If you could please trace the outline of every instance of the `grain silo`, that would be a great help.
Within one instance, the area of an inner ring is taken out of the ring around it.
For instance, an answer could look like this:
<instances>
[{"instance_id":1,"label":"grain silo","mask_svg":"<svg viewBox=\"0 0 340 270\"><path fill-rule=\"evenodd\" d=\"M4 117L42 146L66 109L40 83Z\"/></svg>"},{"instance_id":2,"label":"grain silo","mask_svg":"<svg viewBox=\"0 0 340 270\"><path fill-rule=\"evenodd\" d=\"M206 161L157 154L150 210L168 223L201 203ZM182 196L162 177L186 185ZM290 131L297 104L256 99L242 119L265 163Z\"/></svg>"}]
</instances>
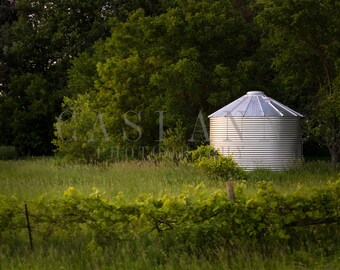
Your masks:
<instances>
[{"instance_id":1,"label":"grain silo","mask_svg":"<svg viewBox=\"0 0 340 270\"><path fill-rule=\"evenodd\" d=\"M250 91L245 95L222 108L209 116L210 120L210 144L223 155L228 156L232 156L239 165L247 170L252 170L256 168L266 168L279 171L298 164L302 158L301 120L303 116L286 106L258 91Z\"/></svg>"}]
</instances>

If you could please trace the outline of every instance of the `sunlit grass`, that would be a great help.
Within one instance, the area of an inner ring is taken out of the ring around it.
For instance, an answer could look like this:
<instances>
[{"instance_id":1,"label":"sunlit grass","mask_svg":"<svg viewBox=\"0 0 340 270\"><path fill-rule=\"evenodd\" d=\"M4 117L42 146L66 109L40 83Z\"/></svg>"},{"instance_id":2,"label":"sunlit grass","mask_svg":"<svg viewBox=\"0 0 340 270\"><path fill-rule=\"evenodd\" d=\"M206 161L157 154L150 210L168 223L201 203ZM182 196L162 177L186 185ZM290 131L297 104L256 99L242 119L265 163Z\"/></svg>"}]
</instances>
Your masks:
<instances>
[{"instance_id":1,"label":"sunlit grass","mask_svg":"<svg viewBox=\"0 0 340 270\"><path fill-rule=\"evenodd\" d=\"M0 195L14 195L20 199L27 200L38 197L43 194L54 196L61 196L66 189L71 186L87 194L92 192L94 187L105 194L105 197L110 198L114 197L120 192L128 199L134 199L142 193L150 193L156 195L163 193L178 194L187 185L197 185L202 183L209 189L225 188L224 180L215 178L205 174L190 164L186 164L178 166L172 163L160 163L157 167L154 163L138 161L114 163L103 166L98 166L71 164L59 164L52 158L0 161ZM246 193L252 193L256 188L256 183L263 180L272 181L275 188L280 192L287 193L294 191L299 186L318 186L323 184L331 178L336 178L339 174L339 169L334 169L329 163L322 161L313 161L305 164L301 167L283 172L274 172L260 169L248 174Z\"/></svg>"},{"instance_id":2,"label":"sunlit grass","mask_svg":"<svg viewBox=\"0 0 340 270\"><path fill-rule=\"evenodd\" d=\"M284 246L275 248L268 254L264 254L259 250L245 251L240 246L238 250L229 250L223 247L219 247L206 253L198 250L191 254L178 251L176 245L169 250L164 250L164 243L139 241L125 242L115 242L98 250L89 248L88 243L92 240L79 238L71 239L59 239L55 241L45 241L35 233L35 251L30 250L27 235L16 236L10 246L0 243L0 269L173 269L177 270L182 269L275 269L281 270L290 269L336 269L340 264L340 258L336 256L324 257L323 252L324 248L315 243L300 250L291 251ZM178 166L169 162L156 165L150 162L137 161L116 163L97 166L70 164L61 163L53 158L0 161L0 195L10 196L14 195L20 200L32 200L46 193L51 196L61 196L66 189L71 186L86 194L91 193L94 186L108 198L113 198L121 191L126 199L132 200L144 193L149 193L157 196L164 193L171 194L178 194L188 185L204 184L208 190L225 189L225 180L213 177L202 172L190 164L182 164ZM275 189L285 194L296 190L298 186L321 186L331 178L337 178L340 172L325 161L313 161L305 163L302 167L282 172L274 172L259 169L248 174L246 194L255 193L257 182L262 180L271 181Z\"/></svg>"},{"instance_id":3,"label":"sunlit grass","mask_svg":"<svg viewBox=\"0 0 340 270\"><path fill-rule=\"evenodd\" d=\"M339 167L337 168L333 167L329 162L323 161L310 161L303 164L302 166L281 172L273 172L268 170L262 169L258 169L254 171L249 173L249 185L251 186L258 181L269 181L273 182L274 186L281 192L286 194L294 191L299 186L305 186L309 187L318 186L322 186L326 182L331 179L337 178L340 172Z\"/></svg>"},{"instance_id":4,"label":"sunlit grass","mask_svg":"<svg viewBox=\"0 0 340 270\"><path fill-rule=\"evenodd\" d=\"M196 170L191 166L176 166L172 164L162 164L156 166L148 162L125 162L110 164L106 166L64 165L60 166L55 164L52 159L40 159L38 160L0 161L0 194L7 195L11 195L15 194L18 198L27 199L33 198L45 193L53 195L61 195L67 188L71 186L85 193L90 193L94 186L104 193L108 198L116 196L118 192L122 192L126 198L135 198L141 193L147 193L158 194L162 192L166 192L175 193L180 192L184 185L196 185L204 181L209 186L218 186L218 182L209 180L205 174Z\"/></svg>"}]
</instances>

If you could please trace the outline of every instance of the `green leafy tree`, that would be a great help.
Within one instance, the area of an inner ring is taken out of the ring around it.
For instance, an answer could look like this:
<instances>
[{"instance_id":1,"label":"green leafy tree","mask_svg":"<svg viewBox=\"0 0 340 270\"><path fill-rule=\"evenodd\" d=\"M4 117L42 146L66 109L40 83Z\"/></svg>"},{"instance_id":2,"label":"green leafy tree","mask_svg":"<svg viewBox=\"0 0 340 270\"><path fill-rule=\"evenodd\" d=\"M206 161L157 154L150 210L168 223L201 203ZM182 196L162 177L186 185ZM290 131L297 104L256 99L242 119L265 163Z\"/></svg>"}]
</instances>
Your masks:
<instances>
[{"instance_id":1,"label":"green leafy tree","mask_svg":"<svg viewBox=\"0 0 340 270\"><path fill-rule=\"evenodd\" d=\"M11 126L14 137L13 143L19 154L26 155L34 155L32 154L42 155L51 152L51 144L48 143L52 135L50 129L46 129L46 126L52 125L54 120L53 116L48 116L51 111L53 111L53 100L50 95L49 91L49 83L42 75L26 73L26 74L12 78L9 88L13 91L13 95L16 99L9 97L13 104L12 108L13 113L11 118L12 120ZM16 100L19 95L20 99L20 103ZM15 92L20 89L19 93Z\"/></svg>"},{"instance_id":2,"label":"green leafy tree","mask_svg":"<svg viewBox=\"0 0 340 270\"><path fill-rule=\"evenodd\" d=\"M188 149L187 139L185 136L186 132L182 122L179 120L176 124L175 128L171 128L167 129L164 133L164 139L163 137L160 143L160 149L165 157L165 158L169 158L178 165L180 161L184 159L186 155L186 153Z\"/></svg>"},{"instance_id":3,"label":"green leafy tree","mask_svg":"<svg viewBox=\"0 0 340 270\"><path fill-rule=\"evenodd\" d=\"M340 45L339 41L340 31L338 14L340 13L340 5L337 1L327 0L308 0L304 1L294 0L279 1L275 0L256 1L261 9L256 19L267 31L263 41L264 46L270 47L274 52L272 60L272 66L279 74L278 81L284 86L283 93L293 102L299 104L306 113L311 137L328 147L331 155L331 160L334 165L339 161L340 151L340 122L339 113L340 109L339 96L339 59Z\"/></svg>"},{"instance_id":4,"label":"green leafy tree","mask_svg":"<svg viewBox=\"0 0 340 270\"><path fill-rule=\"evenodd\" d=\"M98 121L98 111L92 107L91 101L91 96L88 94L79 95L76 100L67 99L68 109L64 111L58 118L58 120L55 124L55 136L61 138L62 140L54 140L55 144L66 160L76 160L82 163L96 163L101 160L106 153L97 152L105 148L105 135L102 131L103 126ZM67 139L70 143L63 143L63 139Z\"/></svg>"},{"instance_id":5,"label":"green leafy tree","mask_svg":"<svg viewBox=\"0 0 340 270\"><path fill-rule=\"evenodd\" d=\"M2 16L5 9L14 13L17 19L7 18L5 24L1 20L0 35L0 111L5 113L0 116L0 123L1 144L15 144L21 154L50 154L53 147L51 141L53 137L53 123L60 112L60 106L63 96L67 94L66 86L67 70L70 66L70 61L81 52L88 50L97 39L106 37L109 33L109 17L114 14L113 7L103 0L91 1L47 1L21 0L10 6L4 6L2 0L0 12Z\"/></svg>"},{"instance_id":6,"label":"green leafy tree","mask_svg":"<svg viewBox=\"0 0 340 270\"><path fill-rule=\"evenodd\" d=\"M64 95L70 96L82 93L86 80L82 81L86 76L78 77L79 86L74 85L68 88L66 83L71 60L82 53L89 53L93 44L98 40L106 38L110 33L110 18L114 17L124 21L136 8L143 8L148 15L161 14L174 1L126 0L113 1L99 0L84 1L76 0L65 1L61 0L43 1L31 0L9 1L2 0L0 5L0 111L7 111L0 115L0 134L1 144L13 144L14 140L23 154L33 154L50 153L53 130L52 119L58 116L60 112L62 99ZM34 74L45 79L49 83L44 88L50 99L48 103L54 106L48 106L48 112L43 107L41 111L45 113L45 121L41 121L35 125L22 123L32 116L24 116L14 111L22 111L28 106L26 101L36 102L29 97L26 97L25 90L30 85L22 85L12 80L24 81L30 74ZM19 145L23 138L34 138L37 129L44 135L43 145L34 143ZM22 125L26 125L25 129L17 128ZM23 87L15 90L14 85ZM69 77L77 75L71 72ZM11 123L15 123L15 127L11 127ZM12 104L10 108L7 104Z\"/></svg>"},{"instance_id":7,"label":"green leafy tree","mask_svg":"<svg viewBox=\"0 0 340 270\"><path fill-rule=\"evenodd\" d=\"M251 39L250 33L252 28L245 19L241 11L234 7L232 1L222 1L206 0L198 2L191 0L179 0L174 6L158 16L147 16L143 10L139 10L130 15L126 22L113 21L112 36L94 47L93 58L88 54L84 54L74 61L74 65L69 72L70 78L68 85L73 88L84 78L89 75L90 80L84 80L81 91L95 93L92 107L99 109L106 120L106 127L112 141L120 145L147 145L158 144L159 136L158 124L160 111L164 111L164 128L174 127L178 119L182 121L187 132L186 137L190 137L199 111L211 111L225 103L228 99L238 96L245 82L241 75L249 55L249 51L247 39ZM140 116L134 123L141 127L142 135L138 142L138 129L130 128L133 135L131 140L122 140L122 130L126 125L125 116L127 112L132 110ZM70 101L65 100L66 107ZM65 144L71 143L65 140Z\"/></svg>"}]
</instances>

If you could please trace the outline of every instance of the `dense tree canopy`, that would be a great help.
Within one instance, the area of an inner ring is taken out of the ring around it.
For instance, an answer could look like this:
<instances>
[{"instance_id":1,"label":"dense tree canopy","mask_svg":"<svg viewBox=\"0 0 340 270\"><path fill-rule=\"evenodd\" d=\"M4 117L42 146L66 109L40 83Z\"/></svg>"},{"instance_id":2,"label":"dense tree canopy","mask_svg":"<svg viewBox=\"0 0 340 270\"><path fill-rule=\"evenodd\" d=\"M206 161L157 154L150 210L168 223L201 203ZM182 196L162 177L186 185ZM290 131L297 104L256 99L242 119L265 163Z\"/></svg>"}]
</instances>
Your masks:
<instances>
[{"instance_id":1,"label":"dense tree canopy","mask_svg":"<svg viewBox=\"0 0 340 270\"><path fill-rule=\"evenodd\" d=\"M70 66L70 60L79 53L87 49L94 41L107 35L108 28L103 14L98 14L97 9L103 5L104 1L92 1L88 2L78 1L26 1L17 1L16 8L17 21L8 20L1 27L0 45L1 49L0 61L2 68L0 83L2 87L1 92L1 110L7 117L0 120L2 129L0 133L11 134L3 143L13 143L21 154L43 154L50 153L52 149L50 142L53 134L52 126L61 103L62 97L66 94L65 90L67 70ZM9 108L8 104L10 104L11 113L6 112Z\"/></svg>"},{"instance_id":2,"label":"dense tree canopy","mask_svg":"<svg viewBox=\"0 0 340 270\"><path fill-rule=\"evenodd\" d=\"M88 1L70 0L66 1L34 0L22 0L20 1L1 1L0 12L1 17L0 40L0 113L4 117L0 117L0 144L14 144L20 154L50 154L53 147L51 143L53 136L53 123L60 110L63 96L68 95L67 84L67 71L70 67L71 60L79 54L90 50L94 42L100 39L105 39L109 34L110 27L109 18L114 17L125 19L130 12L143 4L150 14L154 12L149 1L110 1L102 0ZM160 1L155 4L160 9L165 5ZM37 104L37 100L45 105L40 108ZM30 95L30 91L39 91L34 95Z\"/></svg>"},{"instance_id":3,"label":"dense tree canopy","mask_svg":"<svg viewBox=\"0 0 340 270\"><path fill-rule=\"evenodd\" d=\"M75 88L80 85L84 94L75 99L67 99L66 106L76 112L83 111L83 103L77 102L87 96L96 114L92 116L92 126L96 115L101 113L111 141L120 145L133 141L134 145L155 145L159 139L158 124L160 112L164 112L164 126L174 126L179 119L186 125L188 132L192 132L199 111L208 112L216 106L222 106L226 100L236 97L244 87L244 68L249 61L249 39L252 26L247 23L241 12L234 8L230 1L215 1L207 0L199 2L191 0L177 1L177 6L158 16L146 16L144 11L140 9L133 13L126 22L115 21L110 37L103 42L99 42L94 48L94 55L84 54L76 61L70 72L69 88ZM130 116L138 116L137 123L143 130L122 128L127 122L123 115L132 110ZM69 149L72 141L57 142L60 151ZM94 146L87 137L82 143ZM70 120L75 126L80 116L75 120ZM71 131L77 129L70 124ZM88 128L92 129L90 122ZM81 107L75 106L76 102Z\"/></svg>"},{"instance_id":4,"label":"dense tree canopy","mask_svg":"<svg viewBox=\"0 0 340 270\"><path fill-rule=\"evenodd\" d=\"M305 114L308 128L308 140L313 140L328 146L335 164L338 159L340 150L339 105L339 2L329 0L262 0L258 1L242 0L157 0L137 0L53 1L22 0L18 1L1 1L0 10L0 145L15 145L20 154L49 154L55 146L59 153L78 159L91 160L100 145L105 150L109 145L130 146L158 145L163 129L174 127L179 120L184 125L185 137L190 138L197 123L202 124L202 116L211 112L249 90L262 90ZM196 142L207 139L204 133ZM58 118L63 109L67 110Z\"/></svg>"},{"instance_id":5,"label":"dense tree canopy","mask_svg":"<svg viewBox=\"0 0 340 270\"><path fill-rule=\"evenodd\" d=\"M268 32L268 36L262 41L274 49L272 64L273 68L278 71L277 79L284 88L284 94L290 97L294 102L299 103L307 115L309 135L329 147L333 163L337 163L340 156L340 84L340 68L340 22L339 18L340 6L339 1L327 0L320 1L312 0L303 1L297 0L278 1L274 0L262 0L257 2L263 9L257 17L258 21Z\"/></svg>"}]
</instances>

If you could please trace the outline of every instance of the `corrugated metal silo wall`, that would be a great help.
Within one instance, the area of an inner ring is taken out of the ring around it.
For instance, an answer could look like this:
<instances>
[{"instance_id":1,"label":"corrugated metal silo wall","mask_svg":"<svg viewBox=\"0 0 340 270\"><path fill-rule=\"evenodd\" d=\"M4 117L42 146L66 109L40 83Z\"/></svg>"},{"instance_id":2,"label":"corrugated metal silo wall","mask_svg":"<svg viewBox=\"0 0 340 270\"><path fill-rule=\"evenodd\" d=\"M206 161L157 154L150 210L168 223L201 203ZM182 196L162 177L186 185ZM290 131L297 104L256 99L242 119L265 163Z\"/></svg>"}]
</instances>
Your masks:
<instances>
[{"instance_id":1,"label":"corrugated metal silo wall","mask_svg":"<svg viewBox=\"0 0 340 270\"><path fill-rule=\"evenodd\" d=\"M300 163L302 156L301 121L301 117L210 117L210 144L222 154L226 156L231 155L238 164L247 170L252 170L256 168L266 168L279 171L291 167Z\"/></svg>"}]
</instances>

